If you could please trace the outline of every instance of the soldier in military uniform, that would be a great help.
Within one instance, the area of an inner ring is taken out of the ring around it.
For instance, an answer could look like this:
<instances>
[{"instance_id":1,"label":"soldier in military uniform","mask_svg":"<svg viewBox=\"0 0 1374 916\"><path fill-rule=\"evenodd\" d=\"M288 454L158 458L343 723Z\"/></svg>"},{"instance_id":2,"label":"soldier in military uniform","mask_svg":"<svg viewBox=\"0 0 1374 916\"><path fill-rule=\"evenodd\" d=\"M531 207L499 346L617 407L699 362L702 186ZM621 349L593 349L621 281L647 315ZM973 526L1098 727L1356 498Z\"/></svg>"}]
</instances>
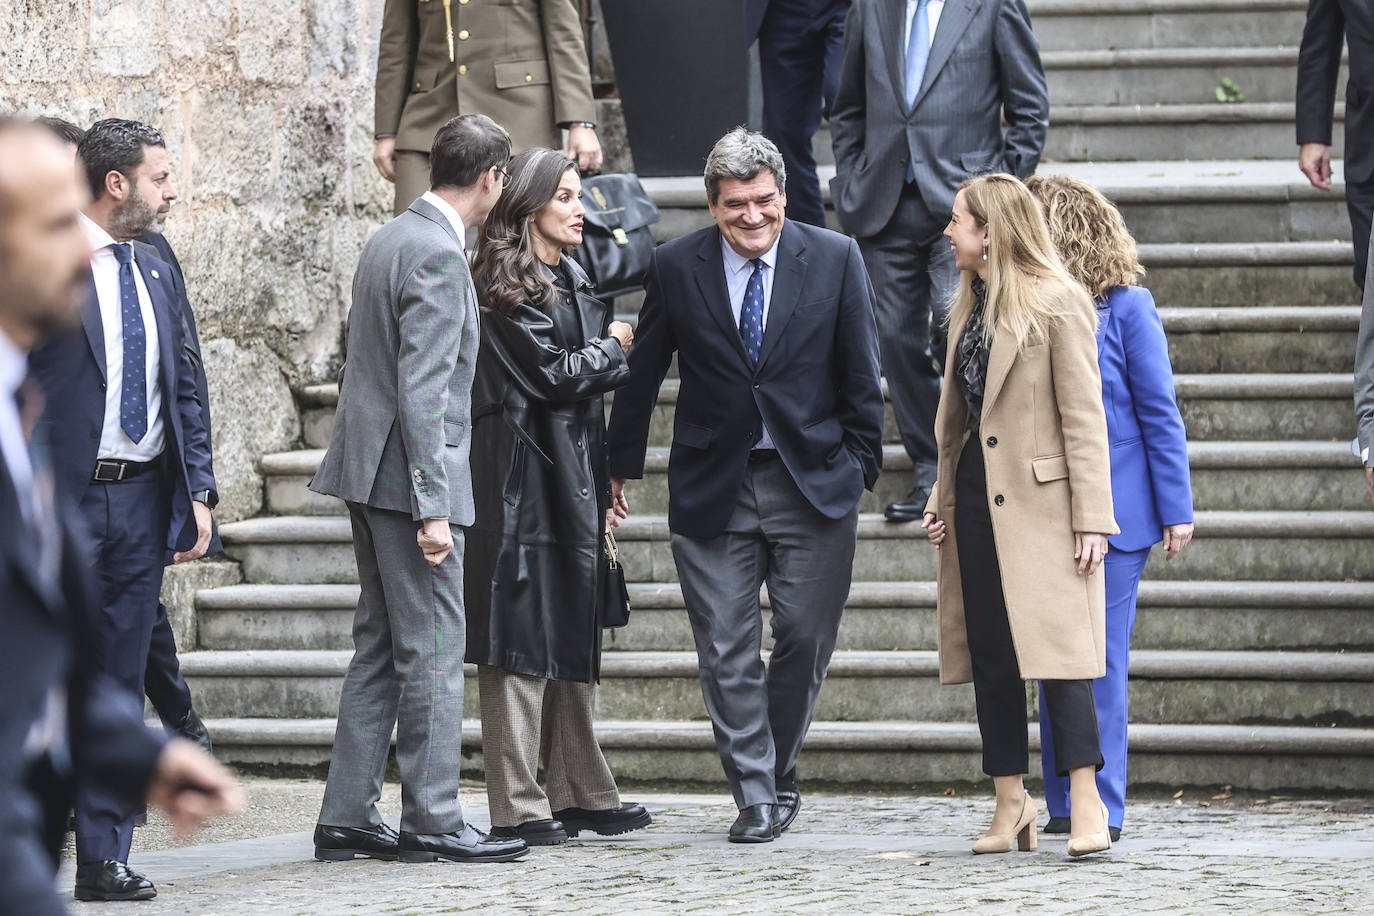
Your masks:
<instances>
[{"instance_id":1,"label":"soldier in military uniform","mask_svg":"<svg viewBox=\"0 0 1374 916\"><path fill-rule=\"evenodd\" d=\"M436 131L453 117L469 113L487 114L507 129L512 137L514 153L533 146L563 148L561 129L567 129L567 151L585 172L601 167L602 153L593 122L594 110L583 29L577 0L386 0L378 56L375 113L376 146L373 159L382 175L396 184L395 209L397 216L429 187L429 153Z\"/></svg>"}]
</instances>

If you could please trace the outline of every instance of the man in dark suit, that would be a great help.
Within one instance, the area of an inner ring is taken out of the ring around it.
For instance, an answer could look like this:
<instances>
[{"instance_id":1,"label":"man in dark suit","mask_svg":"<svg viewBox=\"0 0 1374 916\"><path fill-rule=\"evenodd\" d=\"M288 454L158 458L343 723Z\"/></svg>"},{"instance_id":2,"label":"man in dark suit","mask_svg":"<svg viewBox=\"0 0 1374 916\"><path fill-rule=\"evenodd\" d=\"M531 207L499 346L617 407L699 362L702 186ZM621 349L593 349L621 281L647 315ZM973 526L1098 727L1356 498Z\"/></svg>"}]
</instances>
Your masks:
<instances>
[{"instance_id":1,"label":"man in dark suit","mask_svg":"<svg viewBox=\"0 0 1374 916\"><path fill-rule=\"evenodd\" d=\"M851 0L749 0L747 11L749 35L758 40L763 98L764 133L780 148L790 179L788 218L822 227L826 224L824 206L811 143L823 117L828 117L837 91L843 48L843 26Z\"/></svg>"},{"instance_id":2,"label":"man in dark suit","mask_svg":"<svg viewBox=\"0 0 1374 916\"><path fill-rule=\"evenodd\" d=\"M194 709L189 687L181 673L174 634L164 605L159 601L151 635L145 675L145 693L168 732L181 735L195 742L209 753L212 749L207 729ZM138 237L134 242L150 245L151 253L171 265L174 284L182 295L182 311L187 348L196 368L196 387L208 438L212 436L207 379L205 373L194 315L185 292L184 278L179 261L160 229L167 213L159 209L157 231ZM86 132L71 122L55 117L42 117L36 121L48 129L70 152L74 159ZM217 530L212 535L207 555L221 552L223 548ZM195 518L190 518L187 525L195 525Z\"/></svg>"},{"instance_id":3,"label":"man in dark suit","mask_svg":"<svg viewBox=\"0 0 1374 916\"><path fill-rule=\"evenodd\" d=\"M1354 280L1363 290L1366 280L1367 256L1374 210L1374 3L1369 0L1310 0L1299 53L1296 106L1296 134L1300 145L1299 166L1315 188L1331 190L1330 150L1333 130L1333 111L1343 46L1348 44L1349 79L1345 93L1344 175L1347 206L1351 223L1355 257Z\"/></svg>"},{"instance_id":4,"label":"man in dark suit","mask_svg":"<svg viewBox=\"0 0 1374 916\"><path fill-rule=\"evenodd\" d=\"M88 561L95 574L100 607L93 636L100 670L114 682L141 696L166 553L180 563L204 555L212 533L210 512L217 500L208 438L195 384L195 369L185 344L182 300L168 264L130 240L151 230L176 196L161 134L143 123L108 118L93 125L77 149L94 197L80 220L94 251L92 284L82 308L82 329L57 338L35 351L30 364L51 405L40 426L51 447L59 487L72 496L94 541ZM137 805L94 787L79 792L76 808L78 899L125 899L133 887L153 886L126 866Z\"/></svg>"},{"instance_id":5,"label":"man in dark suit","mask_svg":"<svg viewBox=\"0 0 1374 916\"><path fill-rule=\"evenodd\" d=\"M87 584L90 548L74 534L73 519L47 457L49 452L33 424L44 398L33 381L25 381L27 354L44 336L79 322L79 309L86 292L91 250L77 218L87 194L76 179L69 155L39 127L21 122L0 123L0 607L5 608L5 637L0 643L0 768L0 901L38 915L64 912L52 883L75 787L95 788L136 805L147 795L167 807L180 827L189 827L214 811L241 808L243 796L226 770L184 741L166 742L144 727L139 696L111 682L100 670L95 609ZM126 899L146 898L152 889L129 880Z\"/></svg>"},{"instance_id":6,"label":"man in dark suit","mask_svg":"<svg viewBox=\"0 0 1374 916\"><path fill-rule=\"evenodd\" d=\"M949 245L943 234L958 186L973 174L1001 170L1024 178L1035 171L1046 136L1049 110L1046 81L1024 0L854 0L845 28L845 51L838 93L830 121L837 165L831 198L843 227L857 237L875 287L884 372L903 444L915 467L909 496L887 507L886 517L893 522L920 521L936 472L935 418L945 351L944 318L958 277Z\"/></svg>"},{"instance_id":7,"label":"man in dark suit","mask_svg":"<svg viewBox=\"0 0 1374 916\"><path fill-rule=\"evenodd\" d=\"M769 842L790 825L800 805L796 763L834 645L851 578L860 494L880 472L883 407L871 289L856 243L836 233L784 219L786 170L776 145L761 135L739 128L722 137L708 157L705 174L709 206L716 225L667 243L653 253L627 383L617 391L609 432L610 467L616 508L627 513L624 479L643 477L649 426L658 390L676 352L680 379L669 473L671 543L696 642L703 696L715 730L717 747L740 812L728 835L735 842ZM775 645L767 668L760 659L761 623L759 588L768 582Z\"/></svg>"}]
</instances>

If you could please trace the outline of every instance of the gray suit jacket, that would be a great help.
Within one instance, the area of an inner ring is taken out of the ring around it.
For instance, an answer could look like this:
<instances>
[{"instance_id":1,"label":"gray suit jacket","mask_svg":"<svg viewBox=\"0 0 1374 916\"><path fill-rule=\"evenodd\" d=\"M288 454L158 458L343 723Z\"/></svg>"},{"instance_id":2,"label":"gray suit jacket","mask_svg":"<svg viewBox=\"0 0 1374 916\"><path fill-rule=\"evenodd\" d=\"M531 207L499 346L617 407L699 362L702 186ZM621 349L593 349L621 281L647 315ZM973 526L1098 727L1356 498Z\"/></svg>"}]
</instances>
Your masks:
<instances>
[{"instance_id":1,"label":"gray suit jacket","mask_svg":"<svg viewBox=\"0 0 1374 916\"><path fill-rule=\"evenodd\" d=\"M381 228L364 247L354 281L338 407L329 448L310 486L314 491L374 507L409 513L413 519L447 518L455 525L471 525L475 516L469 463L471 390L479 344L477 300L461 240L443 214L421 198L407 210Z\"/></svg>"},{"instance_id":2,"label":"gray suit jacket","mask_svg":"<svg viewBox=\"0 0 1374 916\"><path fill-rule=\"evenodd\" d=\"M1359 443L1366 465L1374 468L1374 239L1371 239L1369 264L1364 290L1362 310L1357 341L1354 376L1354 399Z\"/></svg>"},{"instance_id":3,"label":"gray suit jacket","mask_svg":"<svg viewBox=\"0 0 1374 916\"><path fill-rule=\"evenodd\" d=\"M895 210L909 161L914 163L915 181L926 204L936 215L950 212L958 185L975 173L1003 170L1024 178L1035 172L1047 133L1049 108L1047 84L1024 0L945 0L916 102L908 111L904 91L904 57L905 0L854 0L846 24L844 61L830 122L838 173L831 183L832 199L844 229L863 239L882 231ZM1009 127L1003 135L1003 116Z\"/></svg>"}]
</instances>

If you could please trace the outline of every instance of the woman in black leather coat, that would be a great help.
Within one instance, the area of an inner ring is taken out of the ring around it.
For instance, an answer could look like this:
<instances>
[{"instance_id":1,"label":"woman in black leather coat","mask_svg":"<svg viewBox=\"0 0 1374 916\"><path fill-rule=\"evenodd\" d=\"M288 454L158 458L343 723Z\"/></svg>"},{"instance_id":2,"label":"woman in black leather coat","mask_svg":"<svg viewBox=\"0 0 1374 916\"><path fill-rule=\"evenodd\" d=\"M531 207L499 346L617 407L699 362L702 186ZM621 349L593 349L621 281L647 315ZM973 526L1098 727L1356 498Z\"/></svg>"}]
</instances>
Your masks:
<instances>
[{"instance_id":1,"label":"woman in black leather coat","mask_svg":"<svg viewBox=\"0 0 1374 916\"><path fill-rule=\"evenodd\" d=\"M466 536L465 581L468 662L478 664L485 772L494 835L520 836L533 846L560 843L584 830L618 835L651 822L643 806L622 804L613 778L593 734L593 711L601 648L600 602L610 583L600 548L611 505L602 397L628 376L626 355L634 334L628 324L609 320L608 307L591 295L585 273L562 251L581 242L583 209L576 163L553 150L537 148L522 153L510 163L508 185L483 228L473 273L482 307L481 346L473 392L472 470L477 520ZM541 759L546 772L546 790L536 782Z\"/></svg>"}]
</instances>

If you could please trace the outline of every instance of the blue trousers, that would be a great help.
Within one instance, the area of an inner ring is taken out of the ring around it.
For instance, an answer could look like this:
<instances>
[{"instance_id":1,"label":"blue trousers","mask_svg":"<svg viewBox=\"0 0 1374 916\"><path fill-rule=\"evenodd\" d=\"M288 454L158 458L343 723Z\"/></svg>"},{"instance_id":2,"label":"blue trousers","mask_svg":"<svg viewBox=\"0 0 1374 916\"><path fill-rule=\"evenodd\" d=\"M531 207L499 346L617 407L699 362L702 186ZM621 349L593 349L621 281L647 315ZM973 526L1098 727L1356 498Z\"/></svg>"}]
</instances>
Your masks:
<instances>
[{"instance_id":1,"label":"blue trousers","mask_svg":"<svg viewBox=\"0 0 1374 916\"><path fill-rule=\"evenodd\" d=\"M81 501L80 510L96 551L90 563L98 589L97 662L109 678L138 697L144 696L144 676L162 581L164 555L170 518L170 475L154 470L119 483L91 483ZM143 808L143 798L123 798L96 785L85 785L78 790L75 813L78 863L108 860L127 862L135 815Z\"/></svg>"},{"instance_id":2,"label":"blue trousers","mask_svg":"<svg viewBox=\"0 0 1374 916\"><path fill-rule=\"evenodd\" d=\"M1148 548L1137 551L1109 551L1104 561L1106 597L1106 675L1093 681L1104 765L1096 775L1100 795L1107 807L1109 825L1119 828L1123 825L1127 776L1128 724L1128 675L1131 635L1136 615L1138 587L1149 553ZM1042 763L1046 804L1051 817L1066 817L1070 814L1069 779L1057 775L1054 744L1042 687L1040 707Z\"/></svg>"},{"instance_id":3,"label":"blue trousers","mask_svg":"<svg viewBox=\"0 0 1374 916\"><path fill-rule=\"evenodd\" d=\"M187 684L181 672L174 634L164 606L158 602L153 626L144 678L144 687L147 698L153 706L165 728L174 730L184 722L192 709L192 698Z\"/></svg>"}]
</instances>

